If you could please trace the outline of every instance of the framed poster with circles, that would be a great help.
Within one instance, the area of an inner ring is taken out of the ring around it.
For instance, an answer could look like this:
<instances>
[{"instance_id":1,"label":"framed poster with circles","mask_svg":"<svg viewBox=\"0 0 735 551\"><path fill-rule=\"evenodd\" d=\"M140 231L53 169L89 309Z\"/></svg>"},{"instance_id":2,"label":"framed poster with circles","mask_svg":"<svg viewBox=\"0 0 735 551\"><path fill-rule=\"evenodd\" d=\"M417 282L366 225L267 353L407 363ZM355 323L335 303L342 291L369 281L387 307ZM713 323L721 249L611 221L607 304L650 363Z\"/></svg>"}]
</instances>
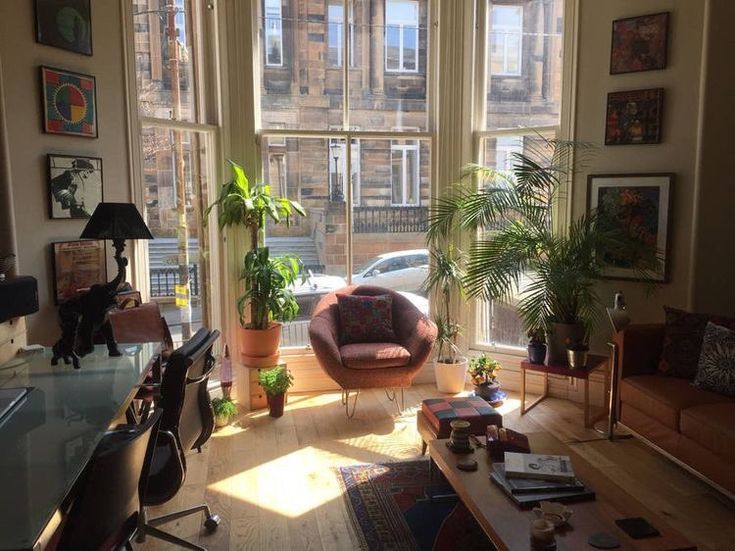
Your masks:
<instances>
[{"instance_id":1,"label":"framed poster with circles","mask_svg":"<svg viewBox=\"0 0 735 551\"><path fill-rule=\"evenodd\" d=\"M43 131L47 133L96 138L98 134L96 103L96 81L93 76L42 66L41 75L43 98Z\"/></svg>"}]
</instances>

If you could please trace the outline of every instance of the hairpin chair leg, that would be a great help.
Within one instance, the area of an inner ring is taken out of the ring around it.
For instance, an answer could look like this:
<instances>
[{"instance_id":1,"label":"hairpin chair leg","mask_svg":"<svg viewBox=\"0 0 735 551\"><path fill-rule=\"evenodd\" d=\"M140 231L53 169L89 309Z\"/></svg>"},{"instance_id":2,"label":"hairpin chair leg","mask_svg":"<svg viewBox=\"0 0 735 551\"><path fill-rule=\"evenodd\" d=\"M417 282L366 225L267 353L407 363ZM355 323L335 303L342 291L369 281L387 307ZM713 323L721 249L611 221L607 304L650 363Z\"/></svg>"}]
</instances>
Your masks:
<instances>
[{"instance_id":1,"label":"hairpin chair leg","mask_svg":"<svg viewBox=\"0 0 735 551\"><path fill-rule=\"evenodd\" d=\"M355 413L358 397L359 399L360 388L355 391L343 389L341 397L342 404L344 405L346 414L348 419L352 419ZM355 393L353 401L351 411L350 410L350 395L353 391Z\"/></svg>"},{"instance_id":2,"label":"hairpin chair leg","mask_svg":"<svg viewBox=\"0 0 735 551\"><path fill-rule=\"evenodd\" d=\"M405 407L405 403L404 390L402 387L400 390L400 403L397 399L397 391L395 388L387 389L386 387L385 392L388 399L396 404L398 410L398 414L401 415Z\"/></svg>"}]
</instances>

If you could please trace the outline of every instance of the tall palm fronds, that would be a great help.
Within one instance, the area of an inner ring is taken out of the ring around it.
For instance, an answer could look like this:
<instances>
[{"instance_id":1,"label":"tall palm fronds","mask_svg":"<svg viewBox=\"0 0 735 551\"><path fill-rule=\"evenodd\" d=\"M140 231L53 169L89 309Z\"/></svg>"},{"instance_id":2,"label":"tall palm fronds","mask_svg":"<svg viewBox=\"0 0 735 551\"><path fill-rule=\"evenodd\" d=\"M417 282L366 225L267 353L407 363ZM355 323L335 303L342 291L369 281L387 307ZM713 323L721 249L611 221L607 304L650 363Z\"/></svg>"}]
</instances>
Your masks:
<instances>
[{"instance_id":1,"label":"tall palm fronds","mask_svg":"<svg viewBox=\"0 0 735 551\"><path fill-rule=\"evenodd\" d=\"M429 216L429 238L434 241L458 228L472 235L463 283L469 296L488 300L493 299L511 303L517 300L519 315L528 329L542 327L548 330L552 322L571 323L580 322L590 328L596 320L601 304L594 285L601 274L600 251L610 254L635 251L637 260L653 258L642 250L640 241L613 224L603 223L594 212L573 220L564 233L556 233L554 220L565 183L590 146L571 142L540 137L525 146L525 153L512 153L512 170L502 171L477 165L467 166L462 182L436 203Z\"/></svg>"}]
</instances>

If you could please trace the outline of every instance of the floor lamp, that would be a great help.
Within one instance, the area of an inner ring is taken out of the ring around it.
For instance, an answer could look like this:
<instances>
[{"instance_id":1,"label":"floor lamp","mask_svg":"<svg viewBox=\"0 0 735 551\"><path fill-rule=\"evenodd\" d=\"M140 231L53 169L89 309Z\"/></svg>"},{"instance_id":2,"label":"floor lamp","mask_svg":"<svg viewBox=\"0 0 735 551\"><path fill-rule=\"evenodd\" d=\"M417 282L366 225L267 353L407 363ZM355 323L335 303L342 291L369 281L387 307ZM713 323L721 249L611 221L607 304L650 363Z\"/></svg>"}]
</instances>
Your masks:
<instances>
[{"instance_id":1,"label":"floor lamp","mask_svg":"<svg viewBox=\"0 0 735 551\"><path fill-rule=\"evenodd\" d=\"M617 421L616 407L617 403L619 360L619 347L614 338L608 344L611 350L611 356L609 410L609 418L608 423L607 438L612 442L616 436L615 433L615 428ZM606 309L613 331L613 336L624 330L630 323L630 317L627 311L622 291L615 294L615 300L614 307Z\"/></svg>"}]
</instances>

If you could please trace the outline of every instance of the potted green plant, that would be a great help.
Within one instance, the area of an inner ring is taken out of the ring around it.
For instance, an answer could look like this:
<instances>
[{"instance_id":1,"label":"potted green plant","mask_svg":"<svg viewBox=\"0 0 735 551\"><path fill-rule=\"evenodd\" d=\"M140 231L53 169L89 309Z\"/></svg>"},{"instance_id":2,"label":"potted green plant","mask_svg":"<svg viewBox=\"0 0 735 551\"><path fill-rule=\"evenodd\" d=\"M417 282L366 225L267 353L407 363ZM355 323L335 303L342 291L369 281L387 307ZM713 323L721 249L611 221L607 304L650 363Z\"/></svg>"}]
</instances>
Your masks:
<instances>
[{"instance_id":1,"label":"potted green plant","mask_svg":"<svg viewBox=\"0 0 735 551\"><path fill-rule=\"evenodd\" d=\"M288 369L284 366L278 366L271 369L261 371L259 375L259 383L266 393L267 400L269 408L269 415L276 418L283 416L286 397L286 392L293 384L293 377Z\"/></svg>"},{"instance_id":2,"label":"potted green plant","mask_svg":"<svg viewBox=\"0 0 735 551\"><path fill-rule=\"evenodd\" d=\"M437 351L434 369L437 387L440 392L455 394L462 391L465 385L467 369L467 358L459 354L457 342L461 334L461 327L452 314L452 299L461 298L463 289L462 280L464 273L459 261L460 252L450 244L446 245L434 240L432 244L430 270L423 287L437 297L438 305L434 319L437 329L436 347ZM446 246L446 250L441 249Z\"/></svg>"},{"instance_id":3,"label":"potted green plant","mask_svg":"<svg viewBox=\"0 0 735 551\"><path fill-rule=\"evenodd\" d=\"M224 184L216 201L205 210L205 221L216 206L219 228L232 227L243 227L249 232L251 250L245 256L240 278L245 284L245 292L237 301L240 318L240 349L245 359L269 358L275 355L280 344L281 326L278 322L288 321L295 316L297 306L287 288L296 278L293 267L299 262L293 257L282 259L270 259L268 249L264 247L264 230L267 220L277 223L285 222L288 226L294 215L305 216L306 212L300 204L287 198L272 197L270 185L263 183L251 184L240 164L229 161L233 179ZM246 304L249 303L249 324L245 320ZM258 365L257 361L251 362L247 365Z\"/></svg>"},{"instance_id":4,"label":"potted green plant","mask_svg":"<svg viewBox=\"0 0 735 551\"><path fill-rule=\"evenodd\" d=\"M588 345L584 340L574 341L568 339L566 345L568 365L571 369L584 368L587 362L587 356L589 349Z\"/></svg>"},{"instance_id":5,"label":"potted green plant","mask_svg":"<svg viewBox=\"0 0 735 551\"><path fill-rule=\"evenodd\" d=\"M497 373L501 368L501 364L496 360L483 353L476 357L470 360L469 365L468 372L475 387L475 392L477 396L481 397L489 402L495 401L497 392L500 388L500 384L497 380Z\"/></svg>"},{"instance_id":6,"label":"potted green plant","mask_svg":"<svg viewBox=\"0 0 735 551\"><path fill-rule=\"evenodd\" d=\"M626 258L644 274L658 263L658 253L630 232L593 212L577 217L565 229L556 222L563 188L588 145L538 137L524 143L527 153L512 153L512 170L502 171L477 165L468 166L462 181L433 207L429 216L429 237L449 235L458 229L467 233L472 241L466 262L465 288L469 296L486 300L497 300L515 305L526 329L543 328L547 337L549 363L566 364L565 340L585 341L600 313L602 304L597 292L597 283L603 271L602 258Z\"/></svg>"},{"instance_id":7,"label":"potted green plant","mask_svg":"<svg viewBox=\"0 0 735 551\"><path fill-rule=\"evenodd\" d=\"M529 362L535 364L544 364L546 357L547 349L544 330L541 328L535 328L528 331L529 342L527 347Z\"/></svg>"},{"instance_id":8,"label":"potted green plant","mask_svg":"<svg viewBox=\"0 0 735 551\"><path fill-rule=\"evenodd\" d=\"M237 408L234 402L230 399L226 397L214 398L211 402L215 417L215 423L216 427L220 428L228 425L233 417L237 414Z\"/></svg>"}]
</instances>

